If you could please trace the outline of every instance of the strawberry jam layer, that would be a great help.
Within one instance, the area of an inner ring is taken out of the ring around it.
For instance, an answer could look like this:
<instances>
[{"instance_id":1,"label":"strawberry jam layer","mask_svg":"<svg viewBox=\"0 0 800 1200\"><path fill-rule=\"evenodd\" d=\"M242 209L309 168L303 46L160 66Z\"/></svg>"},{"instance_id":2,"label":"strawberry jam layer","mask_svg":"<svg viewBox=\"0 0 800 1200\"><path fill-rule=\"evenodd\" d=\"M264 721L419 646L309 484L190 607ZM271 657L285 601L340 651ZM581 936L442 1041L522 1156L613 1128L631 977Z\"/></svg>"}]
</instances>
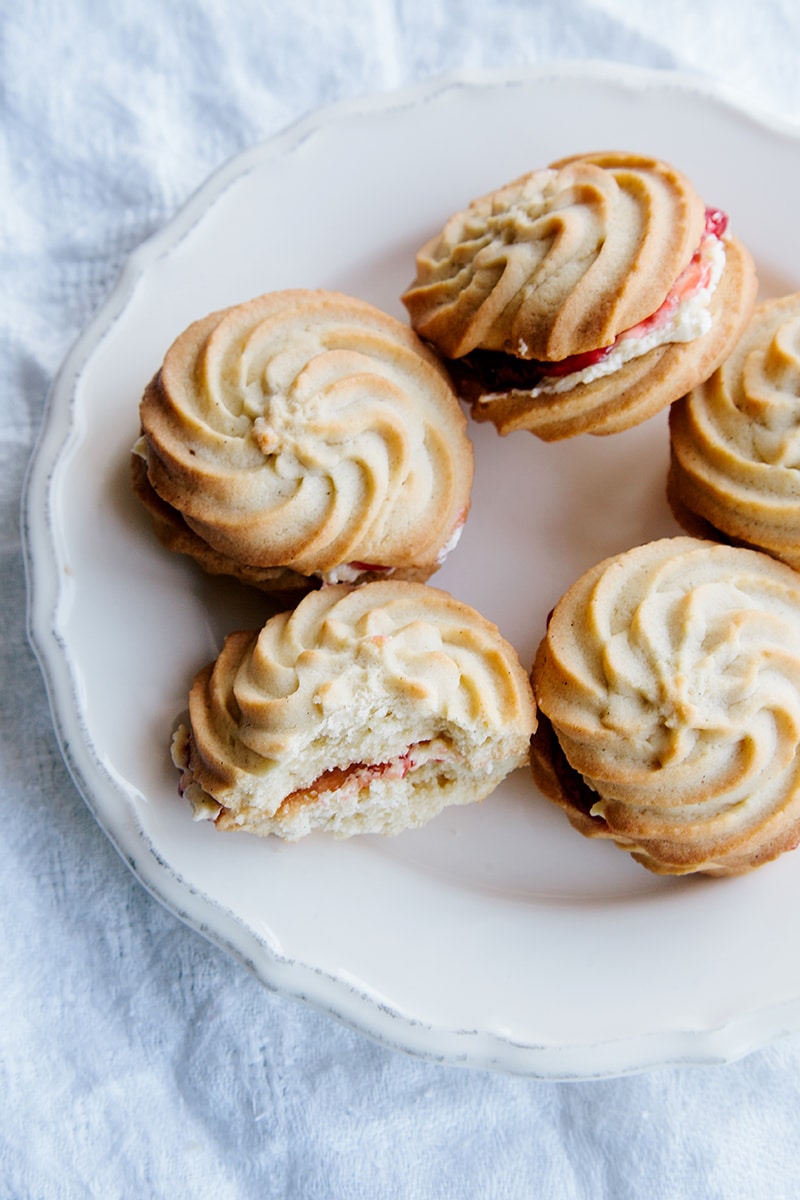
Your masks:
<instances>
[{"instance_id":1,"label":"strawberry jam layer","mask_svg":"<svg viewBox=\"0 0 800 1200\"><path fill-rule=\"evenodd\" d=\"M348 790L360 791L367 788L379 777L401 781L412 771L426 763L433 762L441 763L451 756L451 749L444 738L438 737L431 740L413 744L402 754L386 762L376 763L355 762L345 767L336 767L326 770L315 780L305 787L297 789L286 796L280 805L276 815L285 814L295 809L322 801L327 795Z\"/></svg>"},{"instance_id":2,"label":"strawberry jam layer","mask_svg":"<svg viewBox=\"0 0 800 1200\"><path fill-rule=\"evenodd\" d=\"M558 379L589 369L607 360L616 346L627 340L647 337L664 327L681 305L708 287L711 279L711 265L702 250L707 238L721 239L727 228L728 218L721 210L708 208L706 214L704 238L690 262L677 279L660 306L653 314L618 335L612 343L555 362L520 358L508 352L479 349L449 363L450 369L461 395L469 399L488 393L499 393L513 390L531 391L545 380Z\"/></svg>"}]
</instances>

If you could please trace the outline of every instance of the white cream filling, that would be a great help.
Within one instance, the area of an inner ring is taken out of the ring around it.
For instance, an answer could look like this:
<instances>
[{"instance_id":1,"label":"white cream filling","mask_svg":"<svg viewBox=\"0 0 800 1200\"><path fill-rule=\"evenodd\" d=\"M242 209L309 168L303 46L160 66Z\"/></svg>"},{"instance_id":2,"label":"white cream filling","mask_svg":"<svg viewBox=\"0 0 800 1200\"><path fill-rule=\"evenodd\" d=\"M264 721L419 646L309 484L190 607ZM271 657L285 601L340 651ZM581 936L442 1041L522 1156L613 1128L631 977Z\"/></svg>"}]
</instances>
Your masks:
<instances>
[{"instance_id":1,"label":"white cream filling","mask_svg":"<svg viewBox=\"0 0 800 1200\"><path fill-rule=\"evenodd\" d=\"M387 781L402 781L412 772L432 762L441 764L458 762L461 757L452 745L442 737L434 737L429 741L412 745L402 754L385 762L357 765L338 787L327 790L323 789L312 803L329 803L333 800L338 801L369 788L376 779ZM206 793L198 783L191 779L183 789L183 797L191 803L193 821L216 820L223 806ZM172 758L174 765L184 772L188 770L188 728L182 724L174 733L172 745ZM235 816L237 824L244 824L246 820L244 813ZM305 786L307 791L314 791L313 782ZM483 768L489 773L492 763Z\"/></svg>"},{"instance_id":2,"label":"white cream filling","mask_svg":"<svg viewBox=\"0 0 800 1200\"><path fill-rule=\"evenodd\" d=\"M324 572L317 573L318 577L326 584L355 583L369 572L362 567L355 567L347 562ZM387 576L393 573L393 568L376 568Z\"/></svg>"},{"instance_id":3,"label":"white cream filling","mask_svg":"<svg viewBox=\"0 0 800 1200\"><path fill-rule=\"evenodd\" d=\"M611 352L602 360L583 369L563 376L546 376L532 389L522 389L533 398L543 395L559 394L570 390L579 384L588 383L614 373L627 363L666 343L686 343L704 335L711 327L712 319L709 311L710 301L724 270L726 258L723 241L715 236L707 236L699 248L700 258L711 268L708 285L693 292L677 305L670 317L650 333L640 337L620 335ZM508 392L484 394L480 402L488 402L506 397Z\"/></svg>"},{"instance_id":4,"label":"white cream filling","mask_svg":"<svg viewBox=\"0 0 800 1200\"><path fill-rule=\"evenodd\" d=\"M318 573L318 577L326 584L353 583L361 579L368 571L363 568L357 568L345 562L325 572ZM437 555L436 566L441 567L447 557L457 545L463 531L464 522L462 520L453 531L450 538ZM378 567L373 569L381 572L382 576L388 577L394 573L394 568L384 568Z\"/></svg>"},{"instance_id":5,"label":"white cream filling","mask_svg":"<svg viewBox=\"0 0 800 1200\"><path fill-rule=\"evenodd\" d=\"M440 567L445 561L448 556L457 545L463 532L464 523L462 520L453 531L449 540L442 548L437 555L436 564Z\"/></svg>"}]
</instances>

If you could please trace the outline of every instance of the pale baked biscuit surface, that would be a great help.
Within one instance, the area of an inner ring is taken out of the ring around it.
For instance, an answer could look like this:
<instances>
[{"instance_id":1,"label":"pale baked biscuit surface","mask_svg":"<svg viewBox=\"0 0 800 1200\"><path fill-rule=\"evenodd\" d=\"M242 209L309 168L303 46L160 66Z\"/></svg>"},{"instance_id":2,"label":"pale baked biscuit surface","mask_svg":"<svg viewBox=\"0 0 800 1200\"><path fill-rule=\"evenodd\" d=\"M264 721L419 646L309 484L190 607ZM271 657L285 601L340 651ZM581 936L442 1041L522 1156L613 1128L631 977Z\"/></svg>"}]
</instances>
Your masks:
<instances>
[{"instance_id":1,"label":"pale baked biscuit surface","mask_svg":"<svg viewBox=\"0 0 800 1200\"><path fill-rule=\"evenodd\" d=\"M556 361L605 345L624 329L644 319L656 309L700 242L704 224L704 203L681 173L655 160L631 155L599 155L568 160L526 175L480 199L449 219L443 231L418 252L418 279L403 297L415 328L451 358L479 348L506 351L527 358Z\"/></svg>"},{"instance_id":2,"label":"pale baked biscuit surface","mask_svg":"<svg viewBox=\"0 0 800 1200\"><path fill-rule=\"evenodd\" d=\"M193 555L209 571L230 573L259 586L293 586L313 578L350 579L372 568L422 580L434 572L457 537L469 506L473 459L464 413L437 358L406 326L362 301L333 292L292 290L273 293L209 316L191 326L174 342L140 405L142 434L133 457L135 491L155 515L158 532L169 546Z\"/></svg>"},{"instance_id":3,"label":"pale baked biscuit surface","mask_svg":"<svg viewBox=\"0 0 800 1200\"><path fill-rule=\"evenodd\" d=\"M572 157L528 174L478 200L456 215L418 252L416 280L403 296L413 327L449 360L460 391L472 404L475 419L493 422L502 434L522 427L549 441L584 433L611 434L644 420L712 372L736 337L754 304L756 283L752 257L735 238L725 237L724 266L708 305L712 318L703 332L658 345L597 378L582 378L580 360L553 386L545 369L615 345L616 339L654 317L692 264L706 233L706 207L686 176L666 163L647 156L610 152ZM518 368L527 364L542 368L539 375Z\"/></svg>"},{"instance_id":4,"label":"pale baked biscuit surface","mask_svg":"<svg viewBox=\"0 0 800 1200\"><path fill-rule=\"evenodd\" d=\"M735 874L745 872L796 846L800 828L800 575L763 553L680 536L654 542L598 564L577 581L556 606L531 675L541 720L532 744L533 773L541 789L564 808L573 824L586 835L611 838L649 869L661 874Z\"/></svg>"},{"instance_id":5,"label":"pale baked biscuit surface","mask_svg":"<svg viewBox=\"0 0 800 1200\"><path fill-rule=\"evenodd\" d=\"M800 293L759 303L743 336L731 354L711 378L675 404L670 412L671 464L668 492L677 518L692 531L699 517L709 534L756 546L800 569Z\"/></svg>"},{"instance_id":6,"label":"pale baked biscuit surface","mask_svg":"<svg viewBox=\"0 0 800 1200\"><path fill-rule=\"evenodd\" d=\"M333 585L308 594L293 611L271 618L260 632L229 635L217 660L199 673L190 693L189 722L177 731L172 756L182 771L182 788L200 816L210 816L219 828L296 839L318 828L342 837L364 832L391 834L426 822L447 805L474 802L486 797L510 771L527 763L536 717L530 684L515 652L488 620L441 590L417 583L386 581L357 586Z\"/></svg>"}]
</instances>

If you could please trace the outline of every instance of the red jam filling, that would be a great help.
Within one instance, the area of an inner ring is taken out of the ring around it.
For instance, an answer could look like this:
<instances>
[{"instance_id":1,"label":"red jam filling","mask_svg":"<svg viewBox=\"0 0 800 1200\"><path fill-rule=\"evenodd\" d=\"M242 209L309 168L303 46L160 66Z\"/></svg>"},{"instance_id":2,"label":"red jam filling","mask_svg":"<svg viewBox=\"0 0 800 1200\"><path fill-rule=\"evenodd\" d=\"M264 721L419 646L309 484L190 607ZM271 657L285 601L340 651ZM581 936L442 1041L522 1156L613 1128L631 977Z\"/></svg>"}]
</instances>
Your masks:
<instances>
[{"instance_id":1,"label":"red jam filling","mask_svg":"<svg viewBox=\"0 0 800 1200\"><path fill-rule=\"evenodd\" d=\"M329 793L338 791L350 783L360 789L367 788L373 779L387 775L394 779L404 779L418 764L418 756L415 752L429 745L427 741L409 746L405 753L390 761L370 764L358 762L345 767L337 767L326 770L314 781L306 787L295 790L284 798L280 806L279 811L316 803ZM427 761L441 762L445 761L444 757L434 756Z\"/></svg>"},{"instance_id":2,"label":"red jam filling","mask_svg":"<svg viewBox=\"0 0 800 1200\"><path fill-rule=\"evenodd\" d=\"M706 234L715 236L721 238L727 230L728 222L728 217L722 210L718 209L706 208L705 213L705 230Z\"/></svg>"}]
</instances>

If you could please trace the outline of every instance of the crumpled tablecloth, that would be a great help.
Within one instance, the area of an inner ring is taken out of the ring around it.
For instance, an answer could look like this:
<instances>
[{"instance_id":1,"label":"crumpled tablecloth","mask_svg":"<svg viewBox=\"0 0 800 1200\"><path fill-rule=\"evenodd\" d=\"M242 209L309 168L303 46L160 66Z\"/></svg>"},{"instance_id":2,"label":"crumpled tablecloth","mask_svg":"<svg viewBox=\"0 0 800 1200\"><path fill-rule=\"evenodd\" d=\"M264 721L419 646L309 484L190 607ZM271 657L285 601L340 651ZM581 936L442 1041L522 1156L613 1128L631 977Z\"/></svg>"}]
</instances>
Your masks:
<instances>
[{"instance_id":1,"label":"crumpled tablecloth","mask_svg":"<svg viewBox=\"0 0 800 1200\"><path fill-rule=\"evenodd\" d=\"M26 1197L403 1198L715 1198L786 1199L800 1195L800 1036L791 1037L731 1065L661 1069L633 1077L581 1083L553 1083L440 1066L387 1049L297 1003L269 993L234 961L162 908L142 888L94 822L61 760L39 670L27 642L19 499L49 386L70 345L112 288L124 260L229 156L325 103L389 90L449 70L592 58L688 71L734 86L746 101L795 119L800 118L800 9L793 0L675 0L668 6L635 0L308 0L289 5L270 0L120 0L116 5L3 0L1 34L2 371L0 390L0 619L2 623L0 890L0 1197Z\"/></svg>"}]
</instances>

